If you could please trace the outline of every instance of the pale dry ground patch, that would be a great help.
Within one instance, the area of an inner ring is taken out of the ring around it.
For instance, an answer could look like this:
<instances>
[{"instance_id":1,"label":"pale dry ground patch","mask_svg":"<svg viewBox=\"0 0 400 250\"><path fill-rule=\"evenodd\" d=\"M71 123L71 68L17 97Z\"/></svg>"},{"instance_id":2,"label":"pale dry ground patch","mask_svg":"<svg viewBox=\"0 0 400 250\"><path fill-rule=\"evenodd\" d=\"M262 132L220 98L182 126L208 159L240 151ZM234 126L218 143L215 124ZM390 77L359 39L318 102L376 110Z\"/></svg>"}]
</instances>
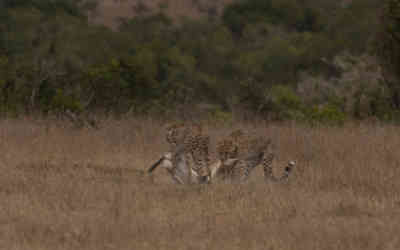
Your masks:
<instances>
[{"instance_id":1,"label":"pale dry ground patch","mask_svg":"<svg viewBox=\"0 0 400 250\"><path fill-rule=\"evenodd\" d=\"M99 130L75 129L56 121L26 119L10 120L0 120L0 249L54 250L59 249L212 249L337 250L400 249L400 188L400 129L395 126L349 125L342 128L312 128L298 125L258 124L239 124L232 126L208 126L207 131L213 136L213 140L241 127L256 131L261 135L272 137L277 154L276 175L288 160L297 160L297 166L287 183L264 183L261 168L255 171L249 182L238 185L227 183L188 186L172 184L162 169L157 170L153 177L146 176L145 171L167 148L164 138L163 124L157 120L145 119L103 120Z\"/></svg>"}]
</instances>

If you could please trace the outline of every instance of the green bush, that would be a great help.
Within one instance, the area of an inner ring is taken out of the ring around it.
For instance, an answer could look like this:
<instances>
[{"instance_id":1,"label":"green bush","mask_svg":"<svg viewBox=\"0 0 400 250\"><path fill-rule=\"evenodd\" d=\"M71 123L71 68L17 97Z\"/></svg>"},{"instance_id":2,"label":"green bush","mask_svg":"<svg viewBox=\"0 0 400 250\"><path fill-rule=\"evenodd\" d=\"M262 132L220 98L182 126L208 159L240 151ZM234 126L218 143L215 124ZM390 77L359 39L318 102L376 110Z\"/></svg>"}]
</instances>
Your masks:
<instances>
[{"instance_id":1,"label":"green bush","mask_svg":"<svg viewBox=\"0 0 400 250\"><path fill-rule=\"evenodd\" d=\"M346 6L342 6L340 1L292 0L237 0L223 11L221 19L183 19L175 22L164 13L170 13L164 9L154 14L150 11L129 19L122 20L118 29L113 31L105 27L88 24L86 16L87 10L95 6L94 1L52 0L7 0L0 3L0 56L0 91L0 102L2 111L23 112L56 110L61 111L68 109L76 112L98 110L110 112L164 113L178 113L179 107L191 107L199 103L208 103L222 108L211 113L214 120L230 123L232 110L238 109L253 112L268 118L279 119L311 120L321 122L341 121L344 115L342 98L329 93L327 101L322 90L320 98L308 99L298 96L294 90L302 83L300 76L303 72L321 78L340 77L341 71L332 72L333 58L340 53L361 54L367 52L368 42L377 27L376 8L381 3L377 0L354 0ZM394 118L393 105L389 100L399 96L396 88L392 86L385 95L378 93L367 93L369 101L365 104L368 116L378 116L388 120ZM361 106L354 105L349 114L353 116ZM322 104L321 108L310 108ZM394 30L398 26L392 24Z\"/></svg>"},{"instance_id":2,"label":"green bush","mask_svg":"<svg viewBox=\"0 0 400 250\"><path fill-rule=\"evenodd\" d=\"M224 10L223 19L226 25L235 33L242 34L246 24L253 24L261 22L276 24L282 24L289 28L293 28L301 32L308 31L318 31L322 29L321 24L321 15L318 8L313 8L309 5L307 6L304 1L290 0L249 0L245 1L240 1L229 6Z\"/></svg>"},{"instance_id":3,"label":"green bush","mask_svg":"<svg viewBox=\"0 0 400 250\"><path fill-rule=\"evenodd\" d=\"M215 109L211 114L211 121L217 124L222 125L227 125L229 126L233 124L233 118L232 113L223 111L220 109Z\"/></svg>"},{"instance_id":4,"label":"green bush","mask_svg":"<svg viewBox=\"0 0 400 250\"><path fill-rule=\"evenodd\" d=\"M79 113L83 110L79 100L78 100L72 96L65 95L63 91L59 89L59 90L56 91L56 93L53 98L50 105L51 105L52 109L60 112L64 112L68 110L70 111Z\"/></svg>"},{"instance_id":5,"label":"green bush","mask_svg":"<svg viewBox=\"0 0 400 250\"><path fill-rule=\"evenodd\" d=\"M293 90L293 89L288 86L280 85L274 85L268 92L267 90L265 106L264 110L269 113L273 115L274 119L283 120L302 120L304 117L303 111L304 107L303 103Z\"/></svg>"},{"instance_id":6,"label":"green bush","mask_svg":"<svg viewBox=\"0 0 400 250\"><path fill-rule=\"evenodd\" d=\"M313 124L321 124L338 125L342 125L346 119L346 114L342 111L336 106L331 104L327 104L322 106L315 106L308 110L307 115L307 120Z\"/></svg>"}]
</instances>

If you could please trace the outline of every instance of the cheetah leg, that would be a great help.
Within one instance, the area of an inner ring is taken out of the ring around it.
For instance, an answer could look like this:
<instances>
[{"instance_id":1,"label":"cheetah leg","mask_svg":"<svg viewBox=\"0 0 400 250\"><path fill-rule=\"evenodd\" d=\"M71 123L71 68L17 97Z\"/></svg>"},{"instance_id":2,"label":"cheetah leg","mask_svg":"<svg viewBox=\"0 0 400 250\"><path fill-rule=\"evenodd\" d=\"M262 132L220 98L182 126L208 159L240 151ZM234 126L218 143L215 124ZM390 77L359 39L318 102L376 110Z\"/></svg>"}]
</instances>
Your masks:
<instances>
[{"instance_id":1,"label":"cheetah leg","mask_svg":"<svg viewBox=\"0 0 400 250\"><path fill-rule=\"evenodd\" d=\"M178 184L184 184L184 181L178 176L173 173L171 173L171 176L174 182Z\"/></svg>"},{"instance_id":2,"label":"cheetah leg","mask_svg":"<svg viewBox=\"0 0 400 250\"><path fill-rule=\"evenodd\" d=\"M230 159L223 161L219 160L215 163L210 166L211 173L210 178L212 180L220 174L221 169L226 168L232 168L232 166L238 162L238 159L234 158Z\"/></svg>"},{"instance_id":3,"label":"cheetah leg","mask_svg":"<svg viewBox=\"0 0 400 250\"><path fill-rule=\"evenodd\" d=\"M217 175L218 171L222 165L222 163L219 159L218 161L210 165L210 179L213 180L216 175Z\"/></svg>"}]
</instances>

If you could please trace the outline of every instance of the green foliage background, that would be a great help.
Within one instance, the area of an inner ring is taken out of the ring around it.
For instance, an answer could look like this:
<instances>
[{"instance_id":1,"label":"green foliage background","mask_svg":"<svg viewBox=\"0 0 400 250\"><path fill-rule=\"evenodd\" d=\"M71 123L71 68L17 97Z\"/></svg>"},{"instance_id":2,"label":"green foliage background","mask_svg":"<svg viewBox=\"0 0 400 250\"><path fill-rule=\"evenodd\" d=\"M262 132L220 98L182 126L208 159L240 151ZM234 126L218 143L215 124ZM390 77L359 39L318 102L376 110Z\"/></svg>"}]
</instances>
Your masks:
<instances>
[{"instance_id":1,"label":"green foliage background","mask_svg":"<svg viewBox=\"0 0 400 250\"><path fill-rule=\"evenodd\" d=\"M377 91L386 87L380 85L363 92L361 88L353 87L352 106L348 109L340 93L333 93L320 89L319 97L310 101L306 94L299 92L302 72L323 80L340 79L344 70L334 63L336 56L346 54L350 58L359 58L363 55L371 53L379 27L379 12L383 2L376 0L355 0L346 2L325 0L242 0L226 7L221 17L197 20L183 19L177 24L163 14L162 9L156 13L123 20L117 31L88 23L87 11L96 7L95 2L68 0L5 0L0 5L0 113L5 114L21 114L33 112L100 112L150 114L154 115L196 113L198 104L207 103L214 107L209 115L226 114L243 110L265 118L281 120L292 119L308 121L340 123L350 117L361 118L356 111L361 105L357 101L361 94L368 95L367 116L391 117L392 108L390 96ZM355 82L353 86L365 86Z\"/></svg>"}]
</instances>

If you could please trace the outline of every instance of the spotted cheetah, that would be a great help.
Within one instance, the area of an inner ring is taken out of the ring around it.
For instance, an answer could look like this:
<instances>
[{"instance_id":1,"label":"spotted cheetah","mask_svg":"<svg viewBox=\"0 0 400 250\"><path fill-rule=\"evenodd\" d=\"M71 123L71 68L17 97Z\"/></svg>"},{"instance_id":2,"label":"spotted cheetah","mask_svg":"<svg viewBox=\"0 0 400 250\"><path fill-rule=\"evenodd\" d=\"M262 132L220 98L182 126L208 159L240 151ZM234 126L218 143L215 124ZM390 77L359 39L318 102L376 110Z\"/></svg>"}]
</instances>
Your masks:
<instances>
[{"instance_id":1,"label":"spotted cheetah","mask_svg":"<svg viewBox=\"0 0 400 250\"><path fill-rule=\"evenodd\" d=\"M258 147L265 142L259 137L252 136L250 133L241 129L238 129L229 134L227 138L225 138L217 143L216 149L220 160L224 161L228 159L236 158L245 156L250 154L254 151L254 147Z\"/></svg>"},{"instance_id":2,"label":"spotted cheetah","mask_svg":"<svg viewBox=\"0 0 400 250\"><path fill-rule=\"evenodd\" d=\"M202 127L198 124L191 124L187 125L182 122L178 122L180 123L175 123L167 125L166 130L166 141L167 141L169 145L171 150L175 150L176 147L183 144L187 146L191 147L195 146L192 144L195 142L194 138L200 136L198 135L202 135Z\"/></svg>"},{"instance_id":3,"label":"spotted cheetah","mask_svg":"<svg viewBox=\"0 0 400 250\"><path fill-rule=\"evenodd\" d=\"M177 146L178 144L183 143L184 138L187 132L187 130L184 124L185 123L174 123L166 126L166 140L168 143L170 147L170 151L174 150Z\"/></svg>"},{"instance_id":4,"label":"spotted cheetah","mask_svg":"<svg viewBox=\"0 0 400 250\"><path fill-rule=\"evenodd\" d=\"M262 164L264 173L265 180L271 180L276 182L286 180L289 176L291 172L295 165L295 161L289 161L288 165L285 168L284 174L280 177L275 177L272 172L272 164L274 157L274 153L265 154L265 152L260 152L260 153L252 155L243 159L235 158L229 159L223 162L219 160L219 161L211 165L211 179L220 178L226 180L230 180L242 182L247 180L251 173L258 165Z\"/></svg>"},{"instance_id":5,"label":"spotted cheetah","mask_svg":"<svg viewBox=\"0 0 400 250\"><path fill-rule=\"evenodd\" d=\"M267 180L279 181L288 178L291 171L296 164L292 161L285 167L285 172L282 177L278 178L273 175L272 164L275 154L271 152L271 140L260 137L255 137L239 129L232 132L228 137L217 143L217 152L219 156L220 164L215 164L213 169L211 169L212 177L219 176L224 179L229 178L242 181L247 179L251 172L256 166L261 165L263 166L264 178Z\"/></svg>"},{"instance_id":6,"label":"spotted cheetah","mask_svg":"<svg viewBox=\"0 0 400 250\"><path fill-rule=\"evenodd\" d=\"M239 145L239 140L242 136L243 135L243 131L241 130L237 130L229 134L227 138L225 138L217 143L216 149L220 160L223 162L227 160L227 159L236 158L238 157Z\"/></svg>"},{"instance_id":7,"label":"spotted cheetah","mask_svg":"<svg viewBox=\"0 0 400 250\"><path fill-rule=\"evenodd\" d=\"M288 179L289 176L291 172L295 166L296 165L295 161L289 161L287 165L285 166L283 175L279 177L274 176L273 171L272 165L274 157L274 154L269 154L268 156L263 158L262 161L263 170L264 174L264 177L266 181L272 181L276 182L281 181Z\"/></svg>"},{"instance_id":8,"label":"spotted cheetah","mask_svg":"<svg viewBox=\"0 0 400 250\"><path fill-rule=\"evenodd\" d=\"M170 146L170 152L176 151L176 147L181 147L186 153L190 154L194 162L192 166L194 171L201 176L209 176L210 174L209 165L210 161L209 156L209 150L210 140L209 136L202 133L202 127L198 124L192 124L186 125L183 123L175 123L167 127L166 139Z\"/></svg>"},{"instance_id":9,"label":"spotted cheetah","mask_svg":"<svg viewBox=\"0 0 400 250\"><path fill-rule=\"evenodd\" d=\"M243 181L247 179L254 168L259 165L263 163L267 164L274 157L274 153L268 153L271 142L271 140L263 140L261 144L261 139L258 138L256 139L246 141L245 148L239 148L242 146L236 143L240 141L238 140L235 141L231 140L232 144L228 144L229 140L224 141L224 146L235 145L233 151L233 147L227 147L223 150L219 147L219 153L221 165L217 165L218 170L212 168L212 177L215 177L217 175L223 179L230 179ZM227 149L232 149L231 151L227 152L226 148ZM241 150L242 154L239 154L239 150ZM249 149L251 145L252 149Z\"/></svg>"}]
</instances>

